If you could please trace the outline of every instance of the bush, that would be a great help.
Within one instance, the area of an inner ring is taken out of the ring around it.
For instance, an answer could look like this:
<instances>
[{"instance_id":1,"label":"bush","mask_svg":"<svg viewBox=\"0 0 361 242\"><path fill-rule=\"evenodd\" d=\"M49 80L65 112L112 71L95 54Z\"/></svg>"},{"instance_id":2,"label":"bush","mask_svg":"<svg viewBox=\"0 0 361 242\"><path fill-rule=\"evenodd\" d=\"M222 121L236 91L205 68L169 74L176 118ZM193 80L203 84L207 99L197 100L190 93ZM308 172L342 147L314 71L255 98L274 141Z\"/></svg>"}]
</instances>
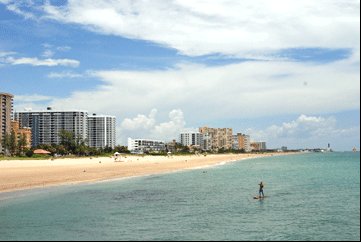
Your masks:
<instances>
[{"instance_id":1,"label":"bush","mask_svg":"<svg viewBox=\"0 0 361 242\"><path fill-rule=\"evenodd\" d=\"M33 151L31 150L27 150L25 153L26 156L28 157L32 157L33 155Z\"/></svg>"}]
</instances>

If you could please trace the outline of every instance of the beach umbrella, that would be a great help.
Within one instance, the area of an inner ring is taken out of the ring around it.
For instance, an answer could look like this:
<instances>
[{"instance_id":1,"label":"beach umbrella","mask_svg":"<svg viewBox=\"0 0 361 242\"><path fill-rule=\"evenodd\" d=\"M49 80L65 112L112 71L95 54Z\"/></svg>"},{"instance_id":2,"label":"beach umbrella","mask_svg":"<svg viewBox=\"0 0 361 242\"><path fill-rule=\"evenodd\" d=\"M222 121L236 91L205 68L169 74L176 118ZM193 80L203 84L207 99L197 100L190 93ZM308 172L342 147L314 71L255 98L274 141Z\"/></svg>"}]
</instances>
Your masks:
<instances>
[{"instance_id":1,"label":"beach umbrella","mask_svg":"<svg viewBox=\"0 0 361 242\"><path fill-rule=\"evenodd\" d=\"M32 152L35 154L50 154L52 153L43 149L37 149Z\"/></svg>"}]
</instances>

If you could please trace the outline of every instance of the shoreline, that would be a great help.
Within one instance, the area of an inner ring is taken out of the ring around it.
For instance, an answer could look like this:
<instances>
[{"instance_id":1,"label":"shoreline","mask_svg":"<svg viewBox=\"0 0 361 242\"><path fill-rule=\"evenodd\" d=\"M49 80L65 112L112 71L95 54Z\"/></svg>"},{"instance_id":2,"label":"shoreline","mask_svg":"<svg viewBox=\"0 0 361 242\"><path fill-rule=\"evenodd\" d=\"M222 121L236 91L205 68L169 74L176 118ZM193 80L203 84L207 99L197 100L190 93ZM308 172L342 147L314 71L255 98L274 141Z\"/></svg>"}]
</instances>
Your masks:
<instances>
[{"instance_id":1,"label":"shoreline","mask_svg":"<svg viewBox=\"0 0 361 242\"><path fill-rule=\"evenodd\" d=\"M212 154L205 156L189 155L173 156L169 157L165 156L144 156L124 155L120 157L121 162L115 162L113 157L64 158L41 160L6 160L0 161L0 194L4 193L45 188L56 186L68 185L87 184L110 181L114 180L175 172L191 169L200 169L248 159L284 155L299 154L297 153L276 153L252 154Z\"/></svg>"}]
</instances>

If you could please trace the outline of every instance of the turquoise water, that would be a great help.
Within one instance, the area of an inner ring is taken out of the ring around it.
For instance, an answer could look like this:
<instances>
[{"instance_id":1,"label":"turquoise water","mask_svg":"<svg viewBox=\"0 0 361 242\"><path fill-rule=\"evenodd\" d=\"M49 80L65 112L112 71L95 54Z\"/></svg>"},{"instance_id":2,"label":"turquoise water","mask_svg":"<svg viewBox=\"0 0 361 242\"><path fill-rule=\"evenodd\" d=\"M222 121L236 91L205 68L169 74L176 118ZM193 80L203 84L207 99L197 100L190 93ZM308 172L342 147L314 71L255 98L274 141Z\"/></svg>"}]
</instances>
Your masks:
<instances>
[{"instance_id":1,"label":"turquoise water","mask_svg":"<svg viewBox=\"0 0 361 242\"><path fill-rule=\"evenodd\" d=\"M0 197L0 240L360 240L360 153L334 153L305 154L254 159L212 167L180 172L84 185L67 186L16 193L3 193ZM265 184L264 192L268 197L260 201L252 199L258 192L258 184L261 179Z\"/></svg>"}]
</instances>

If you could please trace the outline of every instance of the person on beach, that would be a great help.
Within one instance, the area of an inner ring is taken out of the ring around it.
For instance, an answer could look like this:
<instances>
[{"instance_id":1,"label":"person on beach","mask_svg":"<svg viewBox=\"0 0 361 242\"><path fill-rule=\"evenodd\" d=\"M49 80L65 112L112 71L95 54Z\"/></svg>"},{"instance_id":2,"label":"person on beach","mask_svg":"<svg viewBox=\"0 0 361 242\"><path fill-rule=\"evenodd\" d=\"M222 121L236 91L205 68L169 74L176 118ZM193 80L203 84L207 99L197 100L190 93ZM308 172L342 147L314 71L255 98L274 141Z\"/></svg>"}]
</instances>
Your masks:
<instances>
[{"instance_id":1,"label":"person on beach","mask_svg":"<svg viewBox=\"0 0 361 242\"><path fill-rule=\"evenodd\" d=\"M259 196L260 198L265 196L264 195L263 189L264 185L262 181L261 181L259 185Z\"/></svg>"}]
</instances>

